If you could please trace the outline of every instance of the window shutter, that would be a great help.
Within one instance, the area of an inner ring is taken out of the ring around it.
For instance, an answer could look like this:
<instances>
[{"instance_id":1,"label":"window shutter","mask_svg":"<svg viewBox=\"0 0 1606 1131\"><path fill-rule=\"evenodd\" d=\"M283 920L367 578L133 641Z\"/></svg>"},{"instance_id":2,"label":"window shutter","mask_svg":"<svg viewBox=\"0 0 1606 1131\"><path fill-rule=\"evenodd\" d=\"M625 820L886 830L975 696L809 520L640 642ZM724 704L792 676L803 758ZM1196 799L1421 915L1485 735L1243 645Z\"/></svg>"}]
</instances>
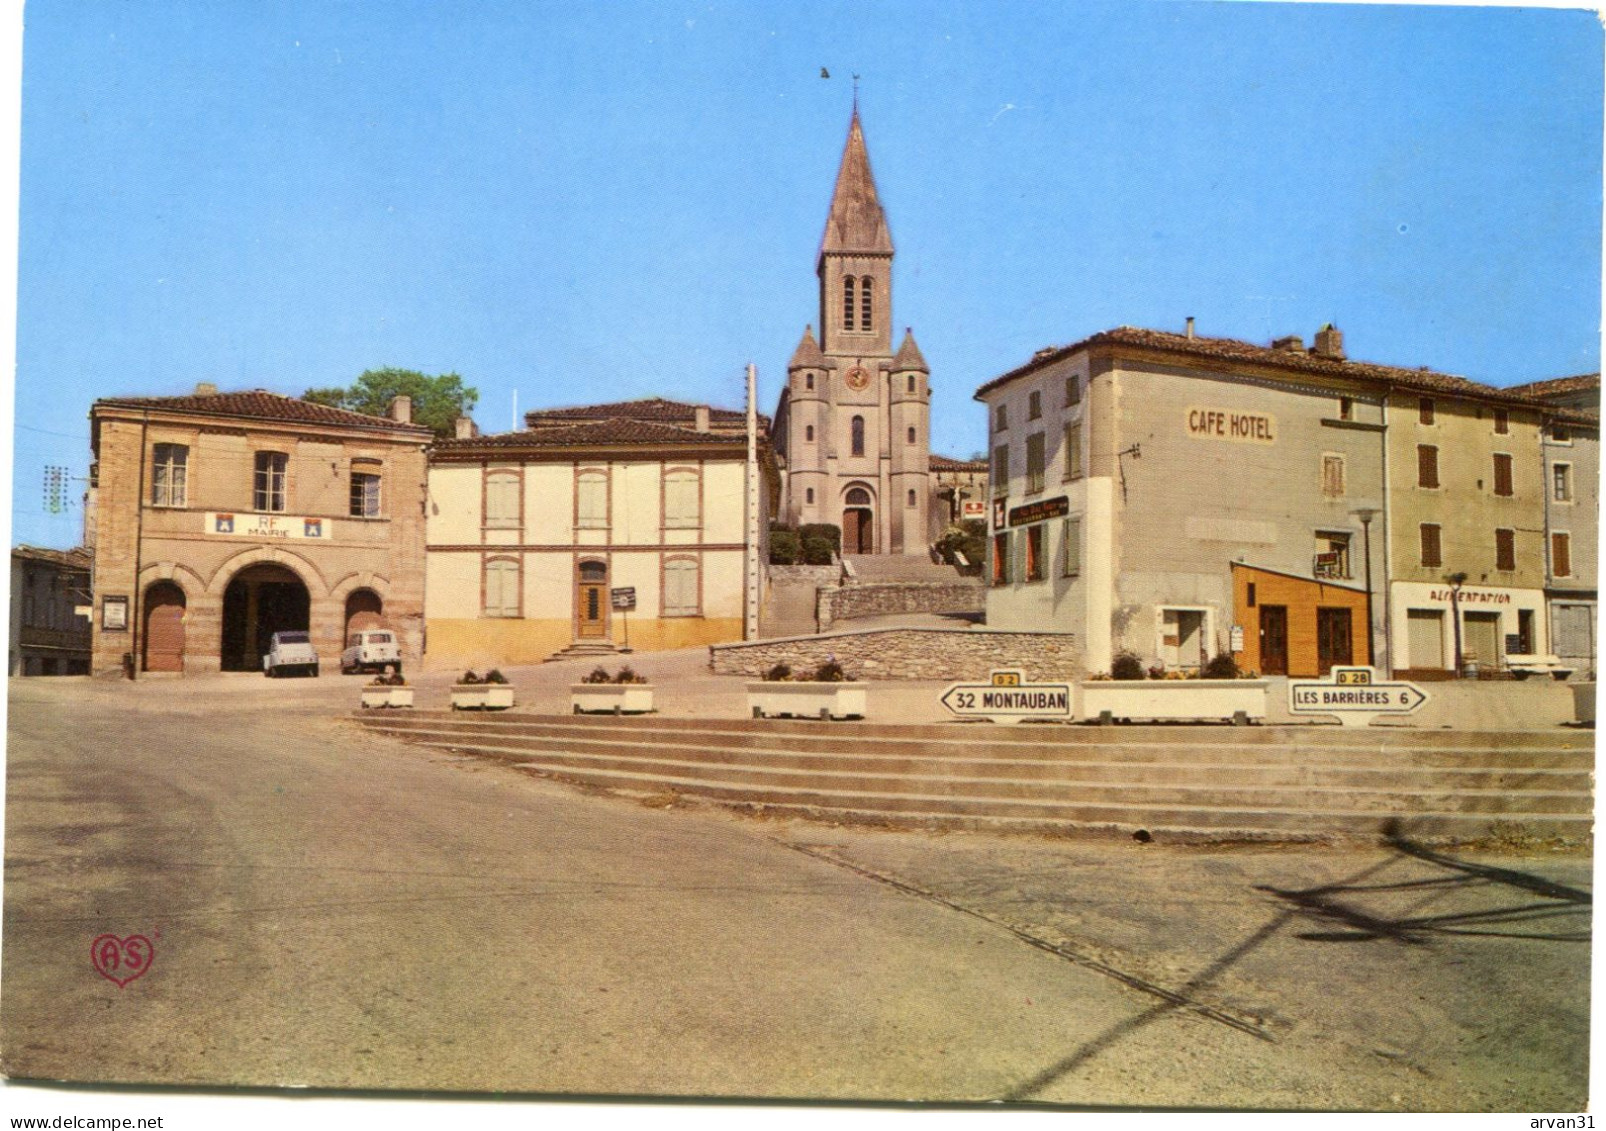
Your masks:
<instances>
[{"instance_id":1,"label":"window shutter","mask_svg":"<svg viewBox=\"0 0 1606 1131\"><path fill-rule=\"evenodd\" d=\"M1435 567L1441 565L1440 544L1440 528L1438 524L1431 524L1426 523L1420 525L1421 551L1421 562L1423 566Z\"/></svg>"},{"instance_id":2,"label":"window shutter","mask_svg":"<svg viewBox=\"0 0 1606 1131\"><path fill-rule=\"evenodd\" d=\"M1513 492L1513 468L1511 455L1503 453L1496 453L1493 458L1494 466L1495 494L1499 496L1511 496Z\"/></svg>"},{"instance_id":3,"label":"window shutter","mask_svg":"<svg viewBox=\"0 0 1606 1131\"><path fill-rule=\"evenodd\" d=\"M698 587L698 562L688 559L675 559L665 563L664 574L664 615L694 615L698 613L697 591Z\"/></svg>"},{"instance_id":4,"label":"window shutter","mask_svg":"<svg viewBox=\"0 0 1606 1131\"><path fill-rule=\"evenodd\" d=\"M1431 445L1418 445L1418 462L1419 466L1418 483L1419 487L1434 488L1439 487L1437 460L1438 449Z\"/></svg>"},{"instance_id":5,"label":"window shutter","mask_svg":"<svg viewBox=\"0 0 1606 1131\"><path fill-rule=\"evenodd\" d=\"M1496 570L1511 571L1516 569L1514 538L1514 531L1509 529L1496 529Z\"/></svg>"},{"instance_id":6,"label":"window shutter","mask_svg":"<svg viewBox=\"0 0 1606 1131\"><path fill-rule=\"evenodd\" d=\"M1064 539L1064 576L1076 576L1080 574L1081 554L1081 519L1066 519L1063 524Z\"/></svg>"},{"instance_id":7,"label":"window shutter","mask_svg":"<svg viewBox=\"0 0 1606 1131\"><path fill-rule=\"evenodd\" d=\"M1552 543L1552 574L1557 577L1571 577L1570 560L1570 533L1553 533L1551 537Z\"/></svg>"},{"instance_id":8,"label":"window shutter","mask_svg":"<svg viewBox=\"0 0 1606 1131\"><path fill-rule=\"evenodd\" d=\"M696 527L699 522L699 483L697 473L690 471L670 472L665 481L665 527Z\"/></svg>"}]
</instances>

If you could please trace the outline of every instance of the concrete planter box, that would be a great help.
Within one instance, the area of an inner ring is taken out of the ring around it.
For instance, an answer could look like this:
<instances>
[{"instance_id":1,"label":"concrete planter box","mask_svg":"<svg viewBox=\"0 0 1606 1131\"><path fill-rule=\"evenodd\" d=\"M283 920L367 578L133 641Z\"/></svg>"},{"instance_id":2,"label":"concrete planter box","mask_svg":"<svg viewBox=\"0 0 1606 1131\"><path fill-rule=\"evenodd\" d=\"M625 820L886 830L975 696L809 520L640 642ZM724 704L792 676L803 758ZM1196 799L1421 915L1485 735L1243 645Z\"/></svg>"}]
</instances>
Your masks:
<instances>
[{"instance_id":1,"label":"concrete planter box","mask_svg":"<svg viewBox=\"0 0 1606 1131\"><path fill-rule=\"evenodd\" d=\"M576 684L570 686L572 711L576 714L588 713L631 714L652 713L654 709L654 686L646 684Z\"/></svg>"},{"instance_id":2,"label":"concrete planter box","mask_svg":"<svg viewBox=\"0 0 1606 1131\"><path fill-rule=\"evenodd\" d=\"M1596 685L1594 681L1570 684L1574 703L1574 717L1576 722L1593 726L1595 722L1596 692Z\"/></svg>"},{"instance_id":3,"label":"concrete planter box","mask_svg":"<svg viewBox=\"0 0 1606 1131\"><path fill-rule=\"evenodd\" d=\"M1115 720L1192 721L1233 721L1241 712L1245 721L1264 720L1267 714L1268 680L1211 680L1099 681L1079 684L1080 718L1098 720L1106 711Z\"/></svg>"},{"instance_id":4,"label":"concrete planter box","mask_svg":"<svg viewBox=\"0 0 1606 1131\"><path fill-rule=\"evenodd\" d=\"M861 682L826 683L822 682L761 682L746 684L748 703L754 718L777 717L799 717L840 719L865 717L867 700L866 685Z\"/></svg>"},{"instance_id":5,"label":"concrete planter box","mask_svg":"<svg viewBox=\"0 0 1606 1131\"><path fill-rule=\"evenodd\" d=\"M513 687L508 684L455 684L451 692L451 706L453 710L505 710L515 705L515 695Z\"/></svg>"},{"instance_id":6,"label":"concrete planter box","mask_svg":"<svg viewBox=\"0 0 1606 1131\"><path fill-rule=\"evenodd\" d=\"M413 687L395 686L383 686L381 687L364 687L361 692L361 705L362 709L381 708L412 708L414 704L414 691Z\"/></svg>"}]
</instances>

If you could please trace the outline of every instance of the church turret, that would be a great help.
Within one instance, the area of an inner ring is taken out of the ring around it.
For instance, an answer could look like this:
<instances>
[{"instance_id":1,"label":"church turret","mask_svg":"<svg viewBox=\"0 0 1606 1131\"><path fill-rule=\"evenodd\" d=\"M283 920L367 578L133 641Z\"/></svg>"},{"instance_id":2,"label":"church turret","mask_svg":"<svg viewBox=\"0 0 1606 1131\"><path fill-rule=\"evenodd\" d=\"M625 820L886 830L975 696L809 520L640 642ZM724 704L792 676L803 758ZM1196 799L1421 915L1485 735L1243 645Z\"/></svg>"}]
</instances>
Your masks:
<instances>
[{"instance_id":1,"label":"church turret","mask_svg":"<svg viewBox=\"0 0 1606 1131\"><path fill-rule=\"evenodd\" d=\"M853 114L817 262L820 284L822 343L825 354L888 357L891 353L891 265L894 249L884 212L879 200L856 107Z\"/></svg>"}]
</instances>

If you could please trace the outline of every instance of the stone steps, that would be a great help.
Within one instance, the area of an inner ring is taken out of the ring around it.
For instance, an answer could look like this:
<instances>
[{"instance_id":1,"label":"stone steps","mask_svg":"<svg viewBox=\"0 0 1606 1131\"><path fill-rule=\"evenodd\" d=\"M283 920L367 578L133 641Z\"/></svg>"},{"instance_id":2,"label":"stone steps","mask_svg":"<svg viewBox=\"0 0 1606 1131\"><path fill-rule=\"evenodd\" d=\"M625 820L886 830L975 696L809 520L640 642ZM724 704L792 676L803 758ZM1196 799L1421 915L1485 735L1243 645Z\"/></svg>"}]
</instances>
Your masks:
<instances>
[{"instance_id":1,"label":"stone steps","mask_svg":"<svg viewBox=\"0 0 1606 1131\"><path fill-rule=\"evenodd\" d=\"M981 587L980 579L965 576L954 566L932 562L927 555L845 555L844 560L852 566L853 581L864 584L895 582L924 582L969 583Z\"/></svg>"},{"instance_id":2,"label":"stone steps","mask_svg":"<svg viewBox=\"0 0 1606 1131\"><path fill-rule=\"evenodd\" d=\"M1208 728L1024 728L1010 732L963 726L900 727L737 720L604 720L507 716L462 720L442 711L358 717L368 728L428 746L503 760L539 774L628 792L689 794L716 802L855 820L871 819L1003 828L1140 828L1191 836L1303 837L1376 834L1391 819L1406 820L1415 834L1465 839L1485 835L1493 820L1519 821L1536 834L1586 840L1591 828L1593 748L1590 735L1529 732L1499 735L1446 732L1352 732L1323 728L1255 728L1230 735Z\"/></svg>"}]
</instances>

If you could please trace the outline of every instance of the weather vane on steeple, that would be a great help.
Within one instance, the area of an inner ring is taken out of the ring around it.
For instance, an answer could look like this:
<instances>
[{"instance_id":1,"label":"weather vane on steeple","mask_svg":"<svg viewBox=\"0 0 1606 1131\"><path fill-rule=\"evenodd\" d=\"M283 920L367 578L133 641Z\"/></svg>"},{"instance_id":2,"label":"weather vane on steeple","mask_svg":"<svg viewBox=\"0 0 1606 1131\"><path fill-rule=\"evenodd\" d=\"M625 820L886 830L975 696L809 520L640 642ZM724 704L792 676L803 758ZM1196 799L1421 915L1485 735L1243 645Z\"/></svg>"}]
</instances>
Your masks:
<instances>
[{"instance_id":1,"label":"weather vane on steeple","mask_svg":"<svg viewBox=\"0 0 1606 1131\"><path fill-rule=\"evenodd\" d=\"M853 86L853 111L857 113L858 97L858 89L860 77L858 73L852 74Z\"/></svg>"}]
</instances>

